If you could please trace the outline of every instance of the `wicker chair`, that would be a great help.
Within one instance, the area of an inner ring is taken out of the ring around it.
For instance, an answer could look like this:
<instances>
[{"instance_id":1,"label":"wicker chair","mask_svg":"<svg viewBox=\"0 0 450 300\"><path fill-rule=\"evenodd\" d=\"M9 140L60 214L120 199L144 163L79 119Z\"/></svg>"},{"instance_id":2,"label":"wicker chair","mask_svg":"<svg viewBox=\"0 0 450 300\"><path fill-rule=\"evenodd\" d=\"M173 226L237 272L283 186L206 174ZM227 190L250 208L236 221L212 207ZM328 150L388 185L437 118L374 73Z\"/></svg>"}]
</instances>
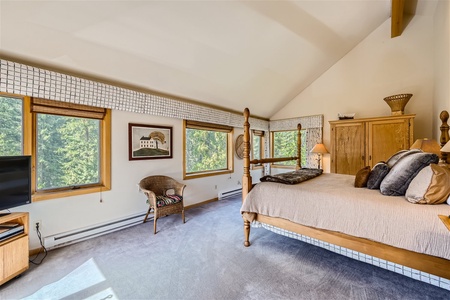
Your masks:
<instances>
[{"instance_id":1,"label":"wicker chair","mask_svg":"<svg viewBox=\"0 0 450 300\"><path fill-rule=\"evenodd\" d=\"M154 234L156 234L157 219L162 216L181 213L183 223L185 223L184 207L183 202L183 192L186 185L178 182L171 177L158 175L156 176L149 176L141 180L139 184L140 188L148 198L149 208L143 222L146 222L149 214L153 211L154 217Z\"/></svg>"}]
</instances>

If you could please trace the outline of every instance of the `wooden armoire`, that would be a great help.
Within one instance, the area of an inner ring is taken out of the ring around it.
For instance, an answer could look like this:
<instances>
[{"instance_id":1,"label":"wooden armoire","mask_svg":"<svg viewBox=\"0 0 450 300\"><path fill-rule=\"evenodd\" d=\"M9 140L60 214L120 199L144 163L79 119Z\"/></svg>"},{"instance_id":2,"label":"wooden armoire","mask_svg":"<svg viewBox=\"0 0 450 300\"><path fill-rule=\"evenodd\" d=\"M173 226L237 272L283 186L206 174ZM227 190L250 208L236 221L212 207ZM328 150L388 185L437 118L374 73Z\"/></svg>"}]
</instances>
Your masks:
<instances>
[{"instance_id":1,"label":"wooden armoire","mask_svg":"<svg viewBox=\"0 0 450 300\"><path fill-rule=\"evenodd\" d=\"M386 160L393 154L400 150L409 148L413 142L413 124L415 115L399 115L393 116L353 119L330 121L331 141L331 172L336 173L355 175L360 169L366 166L373 167L377 162Z\"/></svg>"}]
</instances>

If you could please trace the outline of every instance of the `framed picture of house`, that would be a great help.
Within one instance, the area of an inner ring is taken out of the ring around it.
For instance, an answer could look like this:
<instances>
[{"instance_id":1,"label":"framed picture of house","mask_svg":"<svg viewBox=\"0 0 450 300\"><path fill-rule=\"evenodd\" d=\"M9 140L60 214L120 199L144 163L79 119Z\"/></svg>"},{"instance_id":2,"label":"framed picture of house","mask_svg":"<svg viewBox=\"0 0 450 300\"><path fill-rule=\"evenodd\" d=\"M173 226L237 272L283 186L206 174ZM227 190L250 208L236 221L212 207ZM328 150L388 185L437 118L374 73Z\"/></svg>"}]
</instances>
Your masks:
<instances>
[{"instance_id":1,"label":"framed picture of house","mask_svg":"<svg viewBox=\"0 0 450 300\"><path fill-rule=\"evenodd\" d=\"M128 130L129 128L129 160L159 159L172 158L172 127L152 125L129 123Z\"/></svg>"}]
</instances>

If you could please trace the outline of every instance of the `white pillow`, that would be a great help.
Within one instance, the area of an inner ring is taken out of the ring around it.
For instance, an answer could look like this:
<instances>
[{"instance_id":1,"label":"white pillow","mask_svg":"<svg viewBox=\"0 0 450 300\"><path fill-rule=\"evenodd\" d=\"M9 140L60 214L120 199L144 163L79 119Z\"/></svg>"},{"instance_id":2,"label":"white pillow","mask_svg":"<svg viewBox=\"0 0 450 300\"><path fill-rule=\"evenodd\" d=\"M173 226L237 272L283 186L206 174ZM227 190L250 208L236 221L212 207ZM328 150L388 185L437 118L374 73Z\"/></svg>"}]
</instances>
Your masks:
<instances>
[{"instance_id":1,"label":"white pillow","mask_svg":"<svg viewBox=\"0 0 450 300\"><path fill-rule=\"evenodd\" d=\"M423 204L432 204L449 203L450 187L450 170L436 164L432 164L420 170L410 183L406 192L405 197L409 202Z\"/></svg>"},{"instance_id":2,"label":"white pillow","mask_svg":"<svg viewBox=\"0 0 450 300\"><path fill-rule=\"evenodd\" d=\"M417 203L424 199L424 195L425 195L431 183L433 172L431 166L427 166L420 171L414 178L411 182L406 192L405 196L408 201L412 203Z\"/></svg>"}]
</instances>

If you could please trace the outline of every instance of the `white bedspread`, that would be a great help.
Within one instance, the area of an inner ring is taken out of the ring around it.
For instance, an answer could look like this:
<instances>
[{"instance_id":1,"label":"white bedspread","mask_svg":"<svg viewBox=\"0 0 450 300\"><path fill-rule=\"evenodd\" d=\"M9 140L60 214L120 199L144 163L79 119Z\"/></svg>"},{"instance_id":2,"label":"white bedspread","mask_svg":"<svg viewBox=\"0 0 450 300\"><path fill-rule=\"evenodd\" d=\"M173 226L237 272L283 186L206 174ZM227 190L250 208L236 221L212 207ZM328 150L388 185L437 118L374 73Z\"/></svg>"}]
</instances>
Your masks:
<instances>
[{"instance_id":1,"label":"white bedspread","mask_svg":"<svg viewBox=\"0 0 450 300\"><path fill-rule=\"evenodd\" d=\"M450 260L450 232L439 218L437 214L450 215L450 205L445 204L435 205L423 205L410 203L402 196L385 196L380 194L379 190L372 190L354 187L354 175L331 174L327 173L305 182L295 185L287 185L276 183L266 182L258 184L251 190L243 204L241 212L257 213L269 216L283 218L293 222L312 227L340 232L353 236L365 238L393 246Z\"/></svg>"}]
</instances>

